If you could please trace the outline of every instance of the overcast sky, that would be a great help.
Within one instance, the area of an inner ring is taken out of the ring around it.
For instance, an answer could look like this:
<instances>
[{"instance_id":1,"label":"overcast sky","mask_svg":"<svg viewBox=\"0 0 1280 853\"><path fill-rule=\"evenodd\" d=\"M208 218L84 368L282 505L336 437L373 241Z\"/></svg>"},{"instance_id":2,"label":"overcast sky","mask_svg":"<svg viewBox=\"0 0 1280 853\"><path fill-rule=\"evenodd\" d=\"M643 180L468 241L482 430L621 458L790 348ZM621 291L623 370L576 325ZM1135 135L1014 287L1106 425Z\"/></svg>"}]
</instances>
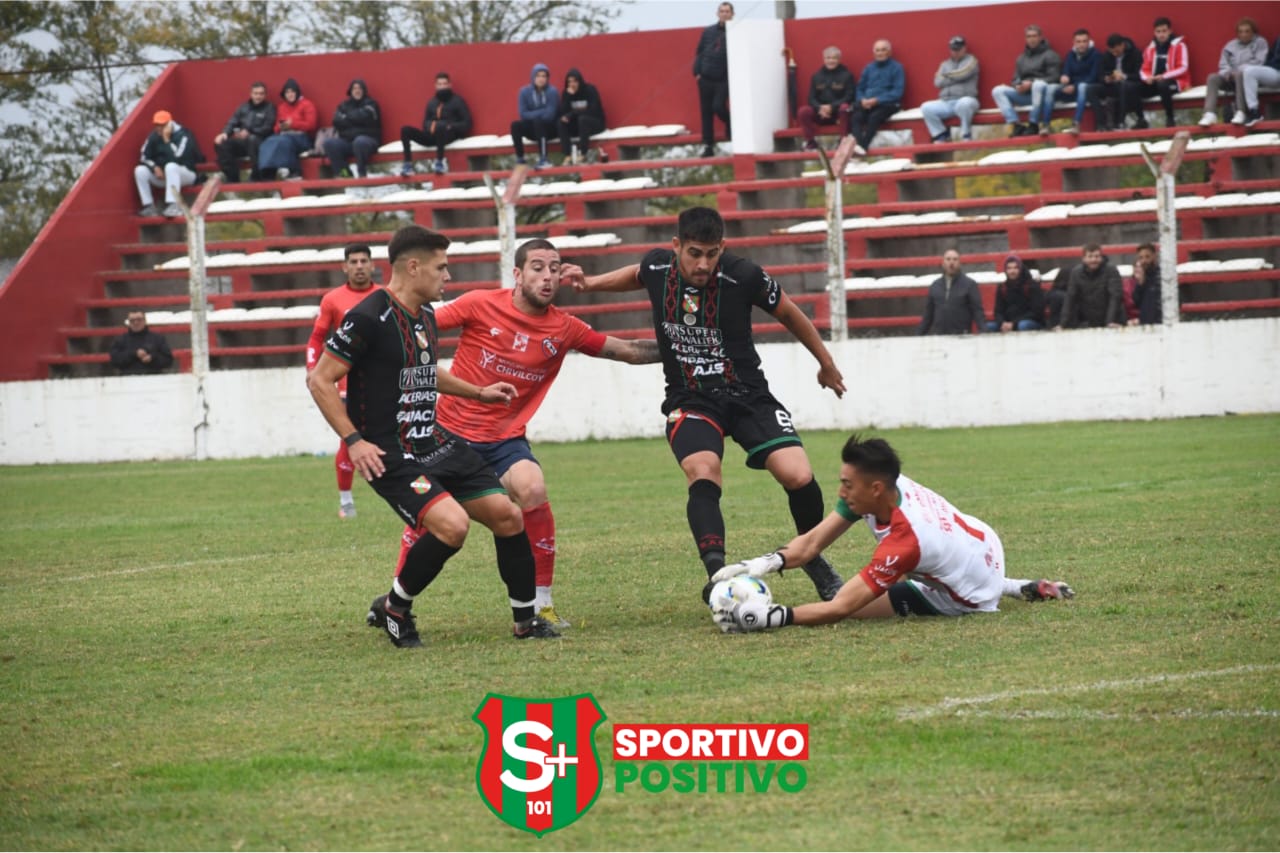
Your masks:
<instances>
[{"instance_id":1,"label":"overcast sky","mask_svg":"<svg viewBox=\"0 0 1280 853\"><path fill-rule=\"evenodd\" d=\"M612 30L616 32L639 30L670 29L711 25L716 19L717 0L636 0L627 6L615 21ZM841 3L830 0L799 0L796 4L796 17L809 18L961 6L989 5L993 0L888 0L845 0ZM776 17L775 0L734 0L735 19L768 19ZM995 0L995 2L1012 2L1015 0Z\"/></svg>"}]
</instances>

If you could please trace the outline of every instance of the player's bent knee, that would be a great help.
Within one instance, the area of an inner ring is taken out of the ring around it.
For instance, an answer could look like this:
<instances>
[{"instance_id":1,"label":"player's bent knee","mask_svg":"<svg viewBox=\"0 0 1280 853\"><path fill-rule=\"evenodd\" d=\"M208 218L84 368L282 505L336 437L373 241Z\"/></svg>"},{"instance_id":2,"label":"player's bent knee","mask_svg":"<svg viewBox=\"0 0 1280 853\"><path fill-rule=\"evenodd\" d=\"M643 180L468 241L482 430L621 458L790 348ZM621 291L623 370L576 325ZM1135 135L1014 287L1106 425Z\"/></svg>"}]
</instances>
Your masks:
<instances>
[{"instance_id":1,"label":"player's bent knee","mask_svg":"<svg viewBox=\"0 0 1280 853\"><path fill-rule=\"evenodd\" d=\"M420 521L415 532L420 535L429 530L433 536L450 547L461 547L465 541L469 528L470 520L466 513L459 507L456 512L442 509L438 510L434 509L426 514Z\"/></svg>"}]
</instances>

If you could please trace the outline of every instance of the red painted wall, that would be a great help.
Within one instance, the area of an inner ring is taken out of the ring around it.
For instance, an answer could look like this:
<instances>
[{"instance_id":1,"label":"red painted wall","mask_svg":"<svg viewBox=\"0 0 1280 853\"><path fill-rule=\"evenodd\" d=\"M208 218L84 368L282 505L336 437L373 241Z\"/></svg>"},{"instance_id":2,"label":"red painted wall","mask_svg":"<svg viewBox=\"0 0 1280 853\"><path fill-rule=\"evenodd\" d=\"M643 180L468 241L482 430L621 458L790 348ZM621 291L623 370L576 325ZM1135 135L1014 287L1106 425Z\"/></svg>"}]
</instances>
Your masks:
<instances>
[{"instance_id":1,"label":"red painted wall","mask_svg":"<svg viewBox=\"0 0 1280 853\"><path fill-rule=\"evenodd\" d=\"M287 76L296 77L327 123L353 77L363 77L384 111L384 140L397 139L400 124L418 124L437 70L448 70L473 109L477 133L506 133L515 114L516 93L535 62L547 62L558 87L571 64L600 89L610 125L680 123L698 129L698 104L691 76L692 55L700 30L695 28L518 44L477 44L405 49L377 54L348 53L249 60L197 61L175 64L166 69L81 178L0 290L0 336L9 348L0 365L0 382L45 378L37 357L63 351L58 327L83 325L86 313L78 300L103 294L94 272L118 266L111 244L137 241L139 232L131 215L138 205L131 172L155 111L164 108L197 133L208 157L212 158L212 138L255 80L265 80L274 96ZM1010 77L1026 23L1040 23L1056 50L1066 50L1075 27L1087 26L1099 43L1112 31L1123 32L1142 47L1150 39L1151 21L1158 13L1172 17L1176 32L1188 35L1194 84L1199 85L1215 67L1221 46L1234 35L1234 21L1243 14L1254 17L1268 38L1280 37L1280 4L1260 2L1086 2L1041 2L792 21L786 23L787 44L795 50L802 88L819 64L822 47L834 43L844 51L846 64L858 72L869 59L874 40L887 36L907 70L907 106L935 97L931 79L952 34L963 33L982 64L983 102L990 106L990 88ZM708 3L708 23L712 23L714 3Z\"/></svg>"}]
</instances>

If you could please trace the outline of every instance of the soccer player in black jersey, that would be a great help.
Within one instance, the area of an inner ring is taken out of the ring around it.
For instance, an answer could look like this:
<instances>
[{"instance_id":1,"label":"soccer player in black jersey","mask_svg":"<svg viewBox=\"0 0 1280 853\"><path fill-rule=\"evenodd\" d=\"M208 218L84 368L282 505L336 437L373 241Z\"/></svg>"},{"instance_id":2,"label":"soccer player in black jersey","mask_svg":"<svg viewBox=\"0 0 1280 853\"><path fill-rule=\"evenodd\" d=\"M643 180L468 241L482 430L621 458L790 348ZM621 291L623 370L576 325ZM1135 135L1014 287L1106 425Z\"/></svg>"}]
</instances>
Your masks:
<instances>
[{"instance_id":1,"label":"soccer player in black jersey","mask_svg":"<svg viewBox=\"0 0 1280 853\"><path fill-rule=\"evenodd\" d=\"M767 470L785 489L798 534L819 525L825 514L822 493L787 409L771 395L752 337L751 309L758 306L782 323L819 362L818 383L841 397L845 390L844 379L812 323L760 266L745 258L724 252L724 222L717 211L699 206L682 211L671 249L653 249L637 264L597 276L581 276L570 282L583 291L647 290L652 307L654 327L666 379L666 394L662 409L667 418L666 437L688 483L687 519L708 577L725 563L725 525L720 507L724 437L730 436L746 451L748 468ZM823 600L831 600L844 582L820 554L803 566ZM710 582L702 592L706 601Z\"/></svg>"},{"instance_id":2,"label":"soccer player in black jersey","mask_svg":"<svg viewBox=\"0 0 1280 853\"><path fill-rule=\"evenodd\" d=\"M395 511L420 532L389 592L371 603L369 620L383 627L396 647L421 646L411 608L413 600L427 587L465 540L472 517L493 531L499 572L507 587L517 638L548 638L560 635L534 613L535 565L519 508L510 500L490 467L470 446L435 422L437 393L453 394L493 404L508 404L517 390L506 381L478 387L437 366L437 331L431 302L439 300L448 281L447 237L419 226L404 226L393 235L388 250L392 279L349 311L327 341L324 352L308 377L308 388L329 424L348 446L353 467ZM336 382L348 376L346 405L339 397Z\"/></svg>"}]
</instances>

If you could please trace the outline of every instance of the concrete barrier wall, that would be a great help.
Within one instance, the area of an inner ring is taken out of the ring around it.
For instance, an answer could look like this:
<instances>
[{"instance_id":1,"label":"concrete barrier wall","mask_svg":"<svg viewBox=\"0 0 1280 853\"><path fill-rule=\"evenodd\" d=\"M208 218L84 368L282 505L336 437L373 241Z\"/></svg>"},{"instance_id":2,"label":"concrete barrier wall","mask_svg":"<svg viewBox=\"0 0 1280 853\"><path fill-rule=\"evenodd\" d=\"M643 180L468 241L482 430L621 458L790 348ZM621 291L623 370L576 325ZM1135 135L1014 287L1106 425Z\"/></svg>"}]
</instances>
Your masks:
<instances>
[{"instance_id":1,"label":"concrete barrier wall","mask_svg":"<svg viewBox=\"0 0 1280 853\"><path fill-rule=\"evenodd\" d=\"M775 394L790 408L799 430L916 426L945 427L1108 419L1142 419L1280 411L1280 318L1186 323L1177 326L965 337L858 339L831 346L849 389L840 401L816 384L816 363L799 344L772 344L759 347ZM116 461L194 457L194 378L180 375L0 383L0 465ZM332 452L338 443L306 393L302 368L215 372L208 379L208 454L214 459ZM572 354L528 432L534 442L661 436L663 423L659 410L663 385L658 365L636 367Z\"/></svg>"}]
</instances>

